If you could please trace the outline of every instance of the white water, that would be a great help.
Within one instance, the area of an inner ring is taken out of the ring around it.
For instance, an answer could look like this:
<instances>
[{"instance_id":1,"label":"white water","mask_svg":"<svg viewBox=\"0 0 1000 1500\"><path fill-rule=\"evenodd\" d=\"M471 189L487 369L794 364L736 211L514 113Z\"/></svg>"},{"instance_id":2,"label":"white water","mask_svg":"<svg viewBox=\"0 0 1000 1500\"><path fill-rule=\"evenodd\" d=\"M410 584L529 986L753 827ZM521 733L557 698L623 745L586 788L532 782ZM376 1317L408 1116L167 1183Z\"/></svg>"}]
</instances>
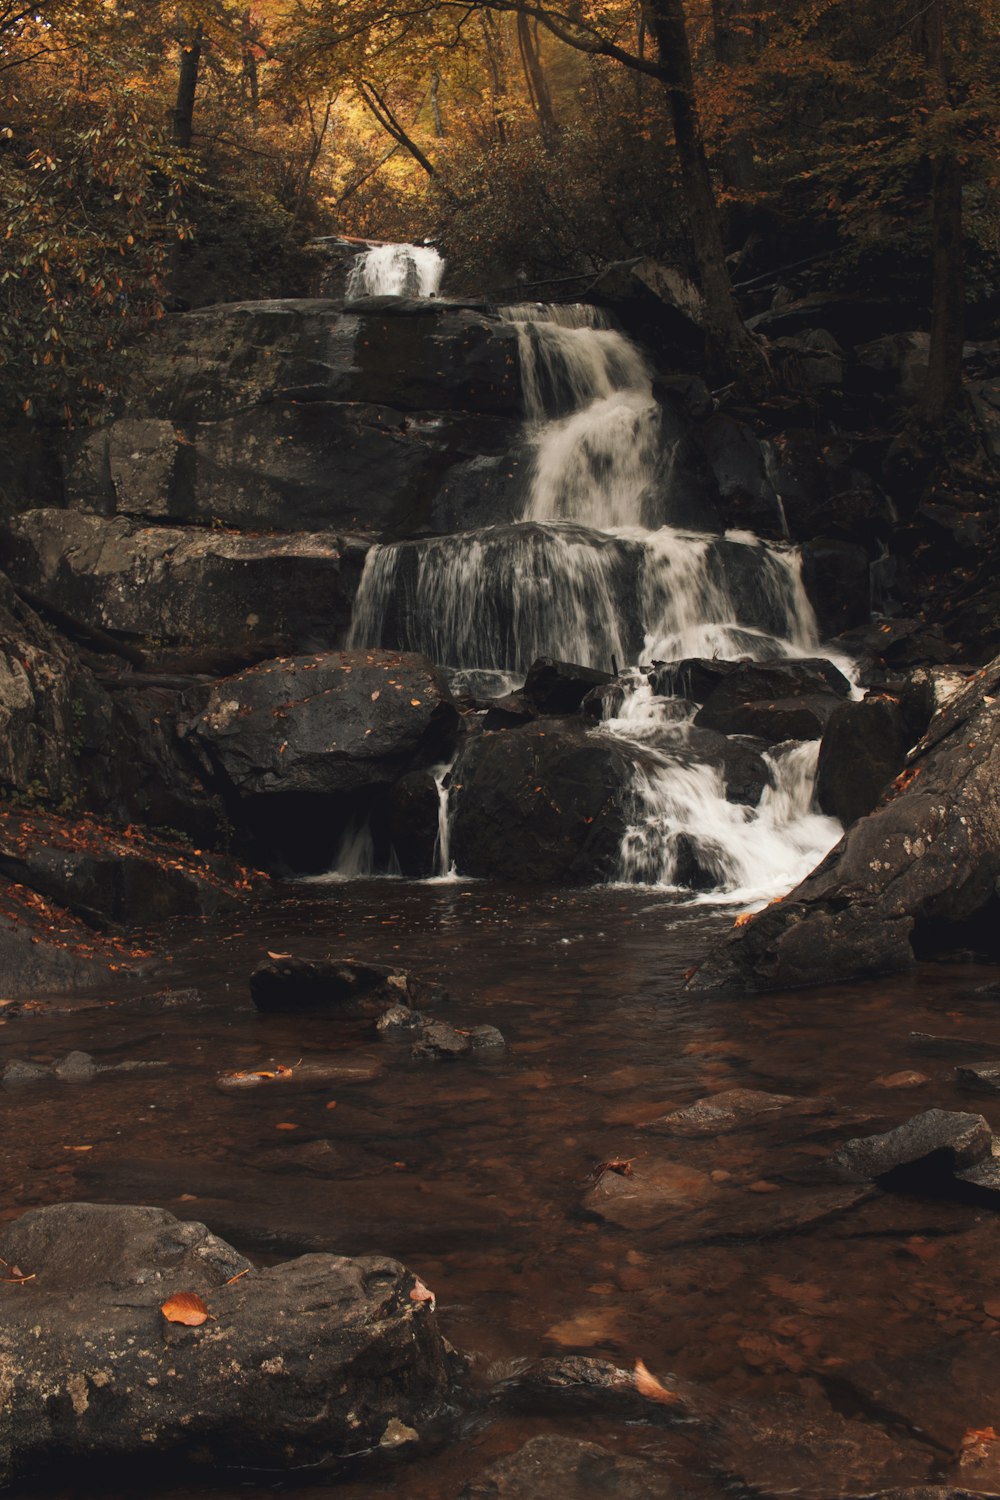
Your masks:
<instances>
[{"instance_id":1,"label":"white water","mask_svg":"<svg viewBox=\"0 0 1000 1500\"><path fill-rule=\"evenodd\" d=\"M467 682L486 672L506 686L541 654L600 668L693 658L802 658L821 654L815 616L803 587L798 550L736 531L720 536L646 524L672 468L648 367L641 353L594 308L535 305L505 309L504 317L517 326L532 472L521 523L375 548L368 554L348 643L420 650ZM788 890L821 859L841 833L839 824L812 811L817 742L774 746L765 757L772 781L755 808L727 802L722 773L693 758L689 705L653 694L645 675L635 670L624 676L625 704L596 731L642 747L644 764L633 773L631 823L622 847L618 879L672 887L685 872L705 900L756 903ZM436 864L442 874L448 869L446 808ZM825 652L849 677L851 662Z\"/></svg>"},{"instance_id":2,"label":"white water","mask_svg":"<svg viewBox=\"0 0 1000 1500\"><path fill-rule=\"evenodd\" d=\"M434 247L403 244L388 244L373 247L357 256L347 278L346 295L348 301L367 296L385 295L417 297L433 297L437 295L444 271L444 261Z\"/></svg>"}]
</instances>

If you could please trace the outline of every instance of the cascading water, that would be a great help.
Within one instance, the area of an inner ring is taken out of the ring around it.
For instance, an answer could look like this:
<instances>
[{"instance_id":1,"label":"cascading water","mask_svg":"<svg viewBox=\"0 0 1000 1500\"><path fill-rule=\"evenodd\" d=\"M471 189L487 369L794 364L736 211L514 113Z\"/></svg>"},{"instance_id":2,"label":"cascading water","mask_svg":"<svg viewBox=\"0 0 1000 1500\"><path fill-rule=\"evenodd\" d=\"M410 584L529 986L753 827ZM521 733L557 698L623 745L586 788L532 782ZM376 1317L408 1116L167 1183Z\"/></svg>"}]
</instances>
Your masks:
<instances>
[{"instance_id":1,"label":"cascading water","mask_svg":"<svg viewBox=\"0 0 1000 1500\"><path fill-rule=\"evenodd\" d=\"M521 522L370 550L356 605L349 644L421 650L467 685L490 674L493 692L508 690L541 654L600 668L695 657L760 658L816 656L819 645L816 619L803 587L798 552L742 532L702 533L659 524L665 486L669 487L670 443L643 355L594 308L533 305L505 309L502 316L517 327L529 444L534 452L530 485ZM625 703L596 731L643 747L644 760L631 789L632 819L620 858L619 879L708 891L708 899L750 901L785 891L820 860L840 833L839 825L810 809L817 745L775 747L764 757L769 783L756 807L727 801L720 769L698 762L692 745L690 705L653 693L644 673L624 674Z\"/></svg>"},{"instance_id":2,"label":"cascading water","mask_svg":"<svg viewBox=\"0 0 1000 1500\"><path fill-rule=\"evenodd\" d=\"M372 247L357 256L347 276L346 295L349 302L362 297L384 295L418 297L433 297L437 295L444 271L444 262L438 251L432 247L406 244L386 244Z\"/></svg>"}]
</instances>

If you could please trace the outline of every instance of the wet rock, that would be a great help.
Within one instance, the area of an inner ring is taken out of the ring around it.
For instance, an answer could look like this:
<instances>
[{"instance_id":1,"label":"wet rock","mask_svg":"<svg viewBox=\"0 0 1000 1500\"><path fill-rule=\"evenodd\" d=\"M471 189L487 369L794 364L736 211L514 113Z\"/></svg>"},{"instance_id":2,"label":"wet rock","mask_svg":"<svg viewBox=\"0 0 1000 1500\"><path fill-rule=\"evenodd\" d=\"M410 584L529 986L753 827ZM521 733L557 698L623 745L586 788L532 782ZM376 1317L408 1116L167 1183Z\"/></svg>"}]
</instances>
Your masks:
<instances>
[{"instance_id":1,"label":"wet rock","mask_svg":"<svg viewBox=\"0 0 1000 1500\"><path fill-rule=\"evenodd\" d=\"M391 966L367 964L352 960L322 959L304 959L289 955L267 959L256 968L250 979L251 997L256 1008L266 1013L290 1014L320 1012L347 1016L376 1015L385 1010L387 1003L414 1008L439 1003L446 997L440 987L420 980L405 971Z\"/></svg>"},{"instance_id":2,"label":"wet rock","mask_svg":"<svg viewBox=\"0 0 1000 1500\"><path fill-rule=\"evenodd\" d=\"M568 715L577 711L589 693L596 689L605 688L615 683L613 674L542 656L530 666L520 695L541 713L549 715Z\"/></svg>"},{"instance_id":3,"label":"wet rock","mask_svg":"<svg viewBox=\"0 0 1000 1500\"><path fill-rule=\"evenodd\" d=\"M776 743L783 740L819 738L838 703L849 692L849 685L838 669L823 661L780 661L741 664L718 683L694 718L695 725L727 734L746 734Z\"/></svg>"},{"instance_id":4,"label":"wet rock","mask_svg":"<svg viewBox=\"0 0 1000 1500\"><path fill-rule=\"evenodd\" d=\"M854 541L820 536L808 539L801 547L803 585L815 612L821 638L828 640L846 630L865 623L870 619L871 602L870 558L867 548ZM868 509L869 497L865 496L860 509Z\"/></svg>"},{"instance_id":5,"label":"wet rock","mask_svg":"<svg viewBox=\"0 0 1000 1500\"><path fill-rule=\"evenodd\" d=\"M901 1070L890 1074L880 1076L873 1081L877 1086L887 1089L897 1089L921 1087L930 1082L929 1076L923 1073L912 1070Z\"/></svg>"},{"instance_id":6,"label":"wet rock","mask_svg":"<svg viewBox=\"0 0 1000 1500\"><path fill-rule=\"evenodd\" d=\"M455 1060L469 1055L472 1051L472 1043L468 1034L459 1031L443 1022L437 1021L428 1023L422 1028L419 1038L411 1048L411 1055L414 1059L422 1061L434 1061Z\"/></svg>"},{"instance_id":7,"label":"wet rock","mask_svg":"<svg viewBox=\"0 0 1000 1500\"><path fill-rule=\"evenodd\" d=\"M841 703L830 716L821 744L817 769L816 797L820 807L847 827L873 810L886 787L902 770L911 740L900 703L889 695L871 694L862 701Z\"/></svg>"},{"instance_id":8,"label":"wet rock","mask_svg":"<svg viewBox=\"0 0 1000 1500\"><path fill-rule=\"evenodd\" d=\"M906 1477L912 1470L913 1459L908 1450L876 1424L843 1414L818 1394L807 1400L783 1393L777 1395L764 1407L741 1404L723 1417L712 1445L711 1465L725 1477L757 1495L776 1496L792 1492L806 1496L861 1496Z\"/></svg>"},{"instance_id":9,"label":"wet rock","mask_svg":"<svg viewBox=\"0 0 1000 1500\"><path fill-rule=\"evenodd\" d=\"M328 531L278 535L252 535L214 529L143 525L125 517L106 518L65 510L38 510L24 513L11 522L7 564L11 578L84 622L129 640L228 650L247 662L304 649L335 646L344 639L367 545Z\"/></svg>"},{"instance_id":10,"label":"wet rock","mask_svg":"<svg viewBox=\"0 0 1000 1500\"><path fill-rule=\"evenodd\" d=\"M760 989L814 984L907 968L916 950L925 955L957 945L995 951L998 931L996 884L1000 869L1000 662L985 667L938 712L882 806L858 822L812 874L779 903L773 903L725 941L696 972L689 984L692 989Z\"/></svg>"},{"instance_id":11,"label":"wet rock","mask_svg":"<svg viewBox=\"0 0 1000 1500\"><path fill-rule=\"evenodd\" d=\"M955 1070L956 1081L959 1087L966 1091L987 1094L1000 1094L1000 1061L986 1064L957 1066Z\"/></svg>"},{"instance_id":12,"label":"wet rock","mask_svg":"<svg viewBox=\"0 0 1000 1500\"><path fill-rule=\"evenodd\" d=\"M677 662L655 663L648 676L654 693L668 697L679 697L703 705L720 684L737 669L738 664L720 659L687 658Z\"/></svg>"},{"instance_id":13,"label":"wet rock","mask_svg":"<svg viewBox=\"0 0 1000 1500\"><path fill-rule=\"evenodd\" d=\"M352 1143L345 1143L324 1139L318 1139L291 1146L276 1148L258 1153L254 1158L255 1165L261 1171L278 1173L299 1172L314 1176L340 1179L368 1177L380 1171L389 1170L389 1164L373 1153Z\"/></svg>"},{"instance_id":14,"label":"wet rock","mask_svg":"<svg viewBox=\"0 0 1000 1500\"><path fill-rule=\"evenodd\" d=\"M551 1435L533 1437L517 1452L495 1464L465 1486L461 1493L462 1500L539 1500L543 1496L559 1496L569 1500L598 1500L664 1500L664 1471L642 1460L618 1456L600 1446L574 1438Z\"/></svg>"},{"instance_id":15,"label":"wet rock","mask_svg":"<svg viewBox=\"0 0 1000 1500\"><path fill-rule=\"evenodd\" d=\"M226 1094L239 1094L252 1089L276 1087L282 1092L293 1084L306 1089L324 1088L340 1085L354 1085L370 1082L380 1071L380 1064L374 1059L345 1061L342 1054L326 1059L313 1057L290 1066L286 1064L270 1062L255 1069L243 1069L219 1075L216 1081L216 1088Z\"/></svg>"},{"instance_id":16,"label":"wet rock","mask_svg":"<svg viewBox=\"0 0 1000 1500\"><path fill-rule=\"evenodd\" d=\"M393 1038L411 1033L418 1030L426 1024L427 1018L420 1012L400 1004L391 1007L378 1017L375 1027L380 1034Z\"/></svg>"},{"instance_id":17,"label":"wet rock","mask_svg":"<svg viewBox=\"0 0 1000 1500\"><path fill-rule=\"evenodd\" d=\"M0 1469L7 1484L51 1464L110 1458L163 1460L285 1471L334 1463L342 1456L377 1447L394 1420L418 1431L443 1408L453 1369L427 1304L410 1300L415 1278L397 1262L381 1257L308 1256L259 1271L201 1224L181 1223L161 1209L66 1204L29 1212L0 1234L0 1255L36 1278L22 1286L6 1287L0 1353L11 1373L0 1440ZM214 1319L195 1328L167 1322L159 1311L162 1301L182 1290L205 1298Z\"/></svg>"},{"instance_id":18,"label":"wet rock","mask_svg":"<svg viewBox=\"0 0 1000 1500\"><path fill-rule=\"evenodd\" d=\"M493 1389L493 1395L507 1407L517 1409L601 1413L627 1420L679 1422L689 1419L693 1408L701 1405L701 1399L670 1375L664 1382L676 1401L669 1403L657 1402L642 1394L638 1386L635 1370L621 1368L609 1360L581 1355L563 1355L532 1361L500 1381Z\"/></svg>"},{"instance_id":19,"label":"wet rock","mask_svg":"<svg viewBox=\"0 0 1000 1500\"><path fill-rule=\"evenodd\" d=\"M755 1123L762 1117L775 1114L791 1106L799 1106L810 1101L799 1101L793 1097L740 1088L736 1088L706 1097L683 1109L675 1111L646 1123L645 1129L690 1136L717 1135Z\"/></svg>"},{"instance_id":20,"label":"wet rock","mask_svg":"<svg viewBox=\"0 0 1000 1500\"><path fill-rule=\"evenodd\" d=\"M889 333L855 349L855 359L867 390L905 404L914 401L920 393L926 379L929 357L929 335L925 332Z\"/></svg>"},{"instance_id":21,"label":"wet rock","mask_svg":"<svg viewBox=\"0 0 1000 1500\"><path fill-rule=\"evenodd\" d=\"M707 1173L677 1162L647 1153L631 1163L631 1170L627 1175L610 1169L603 1171L582 1202L585 1209L605 1220L629 1229L648 1229L669 1221L675 1224L705 1206L718 1192Z\"/></svg>"},{"instance_id":22,"label":"wet rock","mask_svg":"<svg viewBox=\"0 0 1000 1500\"><path fill-rule=\"evenodd\" d=\"M387 839L395 852L401 872L411 878L425 878L435 873L435 857L439 840L441 799L434 777L429 770L416 770L403 775L389 790L385 799L384 814Z\"/></svg>"},{"instance_id":23,"label":"wet rock","mask_svg":"<svg viewBox=\"0 0 1000 1500\"><path fill-rule=\"evenodd\" d=\"M62 1083L75 1084L90 1082L98 1072L98 1067L91 1055L81 1051L72 1051L52 1067L52 1075Z\"/></svg>"},{"instance_id":24,"label":"wet rock","mask_svg":"<svg viewBox=\"0 0 1000 1500\"><path fill-rule=\"evenodd\" d=\"M622 839L629 822L628 789L635 760L628 749L606 737L586 735L574 726L549 723L543 729L535 726L480 736L465 745L453 774L452 853L462 874L542 883L589 884L609 879L617 867Z\"/></svg>"},{"instance_id":25,"label":"wet rock","mask_svg":"<svg viewBox=\"0 0 1000 1500\"><path fill-rule=\"evenodd\" d=\"M830 1159L831 1168L845 1181L881 1180L903 1169L910 1171L916 1184L923 1181L930 1185L936 1180L978 1163L991 1155L993 1137L988 1122L980 1115L934 1109L915 1116L887 1133L846 1141Z\"/></svg>"},{"instance_id":26,"label":"wet rock","mask_svg":"<svg viewBox=\"0 0 1000 1500\"><path fill-rule=\"evenodd\" d=\"M120 968L125 960L120 945L97 938L92 930L70 914L19 885L0 878L0 987L6 997L25 997L85 991L106 984L110 963Z\"/></svg>"},{"instance_id":27,"label":"wet rock","mask_svg":"<svg viewBox=\"0 0 1000 1500\"><path fill-rule=\"evenodd\" d=\"M950 1454L959 1452L968 1429L992 1427L994 1381L1000 1377L1000 1361L995 1340L970 1329L961 1340L924 1340L918 1360L888 1356L846 1366L835 1375L835 1386L883 1423L888 1419Z\"/></svg>"},{"instance_id":28,"label":"wet rock","mask_svg":"<svg viewBox=\"0 0 1000 1500\"><path fill-rule=\"evenodd\" d=\"M331 652L269 661L215 684L203 711L181 727L203 760L206 774L227 788L229 796L239 800L240 812L266 849L300 868L329 868L337 838L349 815L357 816L379 792L410 770L450 759L457 733L458 715L441 675L426 657L373 649L369 651Z\"/></svg>"},{"instance_id":29,"label":"wet rock","mask_svg":"<svg viewBox=\"0 0 1000 1500\"><path fill-rule=\"evenodd\" d=\"M511 693L489 701L482 724L483 729L490 731L514 728L533 722L539 715L539 710L529 702L523 693Z\"/></svg>"},{"instance_id":30,"label":"wet rock","mask_svg":"<svg viewBox=\"0 0 1000 1500\"><path fill-rule=\"evenodd\" d=\"M722 851L719 846L708 839L682 832L671 836L668 842L668 854L672 864L671 884L693 891L710 891L721 883Z\"/></svg>"},{"instance_id":31,"label":"wet rock","mask_svg":"<svg viewBox=\"0 0 1000 1500\"><path fill-rule=\"evenodd\" d=\"M50 1077L50 1071L48 1067L28 1061L15 1059L5 1064L0 1080L4 1088L12 1089L40 1082Z\"/></svg>"},{"instance_id":32,"label":"wet rock","mask_svg":"<svg viewBox=\"0 0 1000 1500\"><path fill-rule=\"evenodd\" d=\"M474 1051L484 1053L495 1053L506 1050L506 1042L500 1030L494 1026L487 1024L483 1024L470 1029L468 1035Z\"/></svg>"}]
</instances>

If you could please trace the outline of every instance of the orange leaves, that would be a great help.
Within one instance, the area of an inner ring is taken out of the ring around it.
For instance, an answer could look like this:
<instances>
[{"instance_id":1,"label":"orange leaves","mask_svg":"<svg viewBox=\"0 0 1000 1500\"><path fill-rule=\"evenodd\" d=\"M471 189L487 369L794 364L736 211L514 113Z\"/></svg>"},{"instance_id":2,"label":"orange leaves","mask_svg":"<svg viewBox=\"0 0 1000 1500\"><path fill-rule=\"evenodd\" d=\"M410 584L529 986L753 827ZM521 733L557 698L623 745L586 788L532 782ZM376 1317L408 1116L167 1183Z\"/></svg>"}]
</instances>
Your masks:
<instances>
[{"instance_id":1,"label":"orange leaves","mask_svg":"<svg viewBox=\"0 0 1000 1500\"><path fill-rule=\"evenodd\" d=\"M436 1295L424 1284L420 1278L415 1278L414 1285L409 1294L410 1300L416 1303L428 1303L432 1312L436 1309Z\"/></svg>"},{"instance_id":2,"label":"orange leaves","mask_svg":"<svg viewBox=\"0 0 1000 1500\"><path fill-rule=\"evenodd\" d=\"M662 1404L673 1405L680 1404L681 1398L675 1393L669 1390L650 1372L641 1359L637 1359L634 1368L634 1381L637 1392L645 1398Z\"/></svg>"},{"instance_id":3,"label":"orange leaves","mask_svg":"<svg viewBox=\"0 0 1000 1500\"><path fill-rule=\"evenodd\" d=\"M633 1159L612 1159L601 1163L594 1167L590 1175L590 1179L595 1185L600 1182L604 1175L608 1172L612 1172L623 1177L629 1178L633 1176Z\"/></svg>"},{"instance_id":4,"label":"orange leaves","mask_svg":"<svg viewBox=\"0 0 1000 1500\"><path fill-rule=\"evenodd\" d=\"M961 1441L961 1446L963 1450L984 1446L990 1443L1000 1441L1000 1436L993 1425L980 1429L970 1429L965 1432Z\"/></svg>"},{"instance_id":5,"label":"orange leaves","mask_svg":"<svg viewBox=\"0 0 1000 1500\"><path fill-rule=\"evenodd\" d=\"M735 919L733 924L734 928L741 928L749 924L753 919L755 913L749 912L745 912L739 914Z\"/></svg>"},{"instance_id":6,"label":"orange leaves","mask_svg":"<svg viewBox=\"0 0 1000 1500\"><path fill-rule=\"evenodd\" d=\"M17 1264L11 1265L0 1257L0 1265L10 1274L0 1277L0 1284L21 1285L35 1279L36 1273L26 1274Z\"/></svg>"},{"instance_id":7,"label":"orange leaves","mask_svg":"<svg viewBox=\"0 0 1000 1500\"><path fill-rule=\"evenodd\" d=\"M214 1315L210 1313L205 1303L197 1294L189 1292L179 1292L166 1300L160 1307L161 1314L167 1321L193 1327L202 1325L210 1319L214 1319Z\"/></svg>"}]
</instances>

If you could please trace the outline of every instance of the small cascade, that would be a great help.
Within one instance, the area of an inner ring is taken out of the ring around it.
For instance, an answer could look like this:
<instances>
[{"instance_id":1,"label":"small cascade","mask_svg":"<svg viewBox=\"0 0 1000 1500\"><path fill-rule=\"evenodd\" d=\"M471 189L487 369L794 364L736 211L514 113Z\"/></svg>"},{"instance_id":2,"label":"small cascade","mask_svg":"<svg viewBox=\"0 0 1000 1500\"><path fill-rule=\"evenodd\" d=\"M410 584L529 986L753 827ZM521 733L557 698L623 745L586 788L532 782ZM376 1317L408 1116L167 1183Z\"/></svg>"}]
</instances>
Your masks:
<instances>
[{"instance_id":1,"label":"small cascade","mask_svg":"<svg viewBox=\"0 0 1000 1500\"><path fill-rule=\"evenodd\" d=\"M502 308L501 315L517 325L526 415L534 451L533 477L524 519L539 521L572 521L604 530L643 526L645 506L655 481L661 454L661 414L652 392L651 373L637 348L609 324L599 309L586 306L554 306L541 304Z\"/></svg>"},{"instance_id":2,"label":"small cascade","mask_svg":"<svg viewBox=\"0 0 1000 1500\"><path fill-rule=\"evenodd\" d=\"M372 247L357 256L347 276L346 297L349 301L368 296L433 297L437 295L444 272L444 261L437 250L432 247L407 244L386 244Z\"/></svg>"},{"instance_id":3,"label":"small cascade","mask_svg":"<svg viewBox=\"0 0 1000 1500\"><path fill-rule=\"evenodd\" d=\"M450 855L450 778L454 762L454 761L434 767L431 771L438 793L438 827L433 856L433 878L440 881L456 879L456 872Z\"/></svg>"},{"instance_id":4,"label":"small cascade","mask_svg":"<svg viewBox=\"0 0 1000 1500\"><path fill-rule=\"evenodd\" d=\"M708 900L755 902L787 890L821 859L841 832L838 823L811 810L817 743L778 745L756 762L764 791L756 807L727 800L724 769L699 757L706 732L692 727L693 706L680 696L663 696L665 676L657 674L658 694L641 666L690 658L802 658L820 655L817 621L805 591L797 549L740 531L718 534L650 524L656 498L669 482L674 456L644 355L595 308L529 305L507 308L501 315L517 329L525 404L525 433L534 453L529 490L521 522L371 548L357 598L348 644L421 651L450 673L459 690L497 694L511 689L537 657L548 656L606 670L622 665L624 698L608 699L613 714L595 730L641 750L629 795L633 804L616 878L688 890ZM440 811L435 869L442 877L450 868L447 768L438 768ZM852 664L827 652L842 671Z\"/></svg>"}]
</instances>

